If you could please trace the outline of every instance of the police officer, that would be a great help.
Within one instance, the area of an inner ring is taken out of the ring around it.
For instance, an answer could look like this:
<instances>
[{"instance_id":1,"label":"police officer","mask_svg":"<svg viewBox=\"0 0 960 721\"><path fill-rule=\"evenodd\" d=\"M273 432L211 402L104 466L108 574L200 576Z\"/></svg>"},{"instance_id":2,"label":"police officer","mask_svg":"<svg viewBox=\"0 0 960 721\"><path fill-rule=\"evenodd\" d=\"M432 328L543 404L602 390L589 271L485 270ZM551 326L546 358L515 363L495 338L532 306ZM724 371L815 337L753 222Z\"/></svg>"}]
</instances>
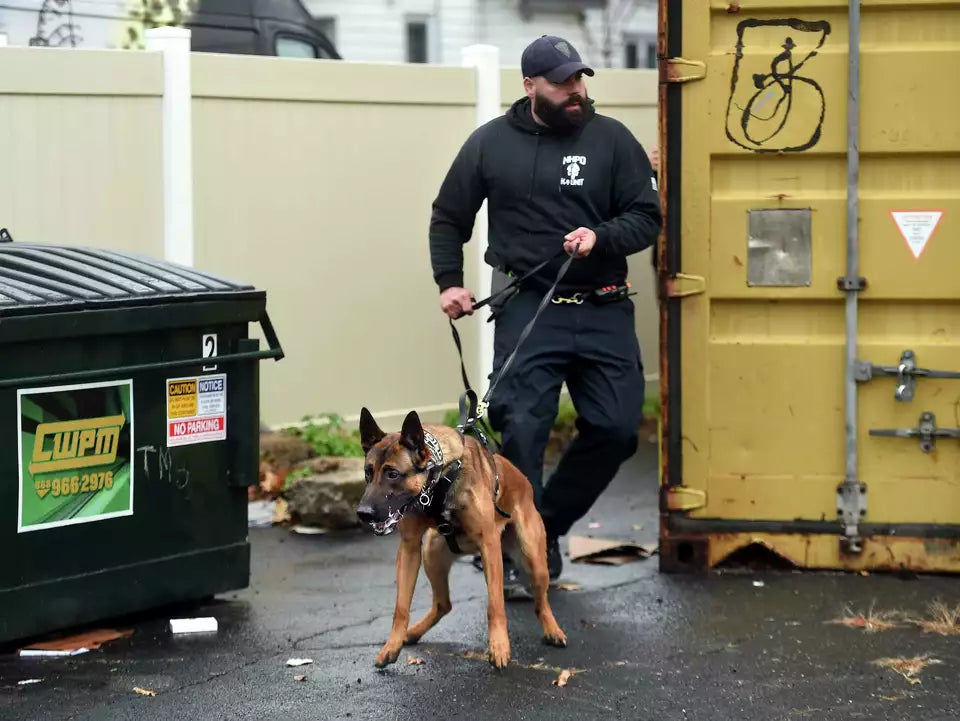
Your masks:
<instances>
[{"instance_id":1,"label":"police officer","mask_svg":"<svg viewBox=\"0 0 960 721\"><path fill-rule=\"evenodd\" d=\"M470 240L476 214L485 198L488 202L489 236L485 261L516 279L553 255L553 260L521 287L495 314L494 379L570 253L576 256L490 400L489 421L501 435L501 452L529 477L548 535L548 566L552 580L563 570L558 541L589 509L616 474L620 465L636 451L644 397L643 369L634 326L634 304L625 294L628 256L654 245L662 225L658 195L647 153L622 122L595 112L583 78L595 74L566 39L545 35L533 41L521 55L524 95L503 115L476 129L465 141L444 178L432 207L429 235L431 262L443 312L454 319L473 310L474 295L463 284L463 245ZM546 485L542 483L543 457L564 381L577 411L577 434ZM518 579L515 566L505 564L505 584Z\"/></svg>"}]
</instances>

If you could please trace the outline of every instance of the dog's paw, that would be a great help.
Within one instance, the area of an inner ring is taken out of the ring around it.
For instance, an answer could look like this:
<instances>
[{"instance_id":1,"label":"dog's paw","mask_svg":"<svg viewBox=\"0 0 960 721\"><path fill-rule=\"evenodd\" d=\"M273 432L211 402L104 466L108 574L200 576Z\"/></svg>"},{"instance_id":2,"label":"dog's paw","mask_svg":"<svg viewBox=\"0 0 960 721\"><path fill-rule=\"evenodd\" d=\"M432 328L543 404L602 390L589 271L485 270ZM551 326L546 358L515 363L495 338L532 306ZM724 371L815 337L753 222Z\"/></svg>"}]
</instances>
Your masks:
<instances>
[{"instance_id":1,"label":"dog's paw","mask_svg":"<svg viewBox=\"0 0 960 721\"><path fill-rule=\"evenodd\" d=\"M400 651L400 647L395 647L389 643L382 648L375 661L375 666L378 668L383 668L388 665L396 662L399 656Z\"/></svg>"},{"instance_id":2,"label":"dog's paw","mask_svg":"<svg viewBox=\"0 0 960 721\"><path fill-rule=\"evenodd\" d=\"M543 641L548 645L562 648L567 646L567 638L565 633L558 627L555 630L544 634Z\"/></svg>"},{"instance_id":3,"label":"dog's paw","mask_svg":"<svg viewBox=\"0 0 960 721\"><path fill-rule=\"evenodd\" d=\"M510 660L510 648L509 641L505 639L503 640L491 641L488 652L488 658L491 665L498 670L502 669L507 666Z\"/></svg>"}]
</instances>

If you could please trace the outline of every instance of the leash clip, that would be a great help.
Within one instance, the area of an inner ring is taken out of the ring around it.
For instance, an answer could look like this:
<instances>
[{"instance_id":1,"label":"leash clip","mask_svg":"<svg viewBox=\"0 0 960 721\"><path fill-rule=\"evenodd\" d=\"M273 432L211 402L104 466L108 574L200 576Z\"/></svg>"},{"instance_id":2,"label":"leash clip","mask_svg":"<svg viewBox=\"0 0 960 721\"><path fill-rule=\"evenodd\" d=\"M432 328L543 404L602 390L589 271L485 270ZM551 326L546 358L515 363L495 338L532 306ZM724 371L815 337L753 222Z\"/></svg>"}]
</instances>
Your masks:
<instances>
[{"instance_id":1,"label":"leash clip","mask_svg":"<svg viewBox=\"0 0 960 721\"><path fill-rule=\"evenodd\" d=\"M431 495L425 491L420 494L418 501L423 508L427 508L431 505L432 499Z\"/></svg>"},{"instance_id":2,"label":"leash clip","mask_svg":"<svg viewBox=\"0 0 960 721\"><path fill-rule=\"evenodd\" d=\"M573 295L568 297L559 296L555 296L550 300L554 304L564 304L562 303L579 305L584 302L583 293L578 292Z\"/></svg>"}]
</instances>

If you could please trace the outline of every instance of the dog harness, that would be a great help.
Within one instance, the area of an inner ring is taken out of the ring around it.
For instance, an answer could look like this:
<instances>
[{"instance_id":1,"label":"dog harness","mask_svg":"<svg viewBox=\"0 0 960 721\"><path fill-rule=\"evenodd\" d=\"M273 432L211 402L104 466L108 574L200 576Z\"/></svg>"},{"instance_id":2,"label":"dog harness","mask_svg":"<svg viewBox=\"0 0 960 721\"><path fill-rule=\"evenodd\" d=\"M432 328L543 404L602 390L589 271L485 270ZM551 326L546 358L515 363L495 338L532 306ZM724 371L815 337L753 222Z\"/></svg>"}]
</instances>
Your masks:
<instances>
[{"instance_id":1,"label":"dog harness","mask_svg":"<svg viewBox=\"0 0 960 721\"><path fill-rule=\"evenodd\" d=\"M456 541L456 535L463 530L456 520L456 509L453 496L448 492L459 479L462 468L462 459L457 459L449 464L445 464L441 445L436 437L428 431L424 431L424 440L430 452L430 458L423 468L415 470L427 473L427 479L416 501L419 510L435 520L437 530L445 539L451 551L460 555L462 551ZM484 445L485 455L494 475L494 502L497 512L509 519L510 515L497 506L496 501L499 496L499 477L492 456Z\"/></svg>"}]
</instances>

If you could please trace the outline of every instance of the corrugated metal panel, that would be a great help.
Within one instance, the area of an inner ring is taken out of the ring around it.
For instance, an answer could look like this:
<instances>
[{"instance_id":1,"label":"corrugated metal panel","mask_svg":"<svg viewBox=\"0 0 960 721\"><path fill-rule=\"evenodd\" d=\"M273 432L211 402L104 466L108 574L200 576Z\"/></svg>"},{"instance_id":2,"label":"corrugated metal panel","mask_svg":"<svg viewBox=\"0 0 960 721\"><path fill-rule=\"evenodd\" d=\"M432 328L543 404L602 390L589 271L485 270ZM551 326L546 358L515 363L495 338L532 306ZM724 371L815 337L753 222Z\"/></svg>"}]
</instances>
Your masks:
<instances>
[{"instance_id":1,"label":"corrugated metal panel","mask_svg":"<svg viewBox=\"0 0 960 721\"><path fill-rule=\"evenodd\" d=\"M695 63L668 63L667 154L666 194L676 220L667 235L675 258L668 273L679 273L702 290L667 303L668 391L666 494L673 513L664 534L670 548L691 543L680 555L700 557L707 565L754 541L808 567L960 569L960 442L945 436L925 445L918 436L928 412L942 431L960 427L960 380L918 376L912 398L903 397L896 369L912 350L918 367L960 372L960 299L958 235L960 158L960 75L952 70L960 66L960 2L864 0L860 27L858 131L848 154L848 2L823 0L791 5L788 13L772 2L665 1L674 41L667 53ZM858 293L853 331L857 363L846 363L846 291L839 280L848 277L847 236L860 238L856 259L868 285ZM845 548L844 508L855 508L851 522L863 536L863 549ZM852 215L860 220L848 231L848 157L855 158ZM840 502L836 493L846 479L855 497ZM852 391L844 389L847 367L859 374ZM851 425L844 410L847 392L853 397ZM944 541L906 543L907 536ZM846 447L847 428L856 432Z\"/></svg>"},{"instance_id":2,"label":"corrugated metal panel","mask_svg":"<svg viewBox=\"0 0 960 721\"><path fill-rule=\"evenodd\" d=\"M226 280L211 274L135 254L87 248L66 248L50 245L35 245L11 242L0 245L0 314L35 309L51 310L86 304L92 306L106 302L129 304L141 304L167 298L184 296L233 294L253 290L253 286Z\"/></svg>"}]
</instances>

